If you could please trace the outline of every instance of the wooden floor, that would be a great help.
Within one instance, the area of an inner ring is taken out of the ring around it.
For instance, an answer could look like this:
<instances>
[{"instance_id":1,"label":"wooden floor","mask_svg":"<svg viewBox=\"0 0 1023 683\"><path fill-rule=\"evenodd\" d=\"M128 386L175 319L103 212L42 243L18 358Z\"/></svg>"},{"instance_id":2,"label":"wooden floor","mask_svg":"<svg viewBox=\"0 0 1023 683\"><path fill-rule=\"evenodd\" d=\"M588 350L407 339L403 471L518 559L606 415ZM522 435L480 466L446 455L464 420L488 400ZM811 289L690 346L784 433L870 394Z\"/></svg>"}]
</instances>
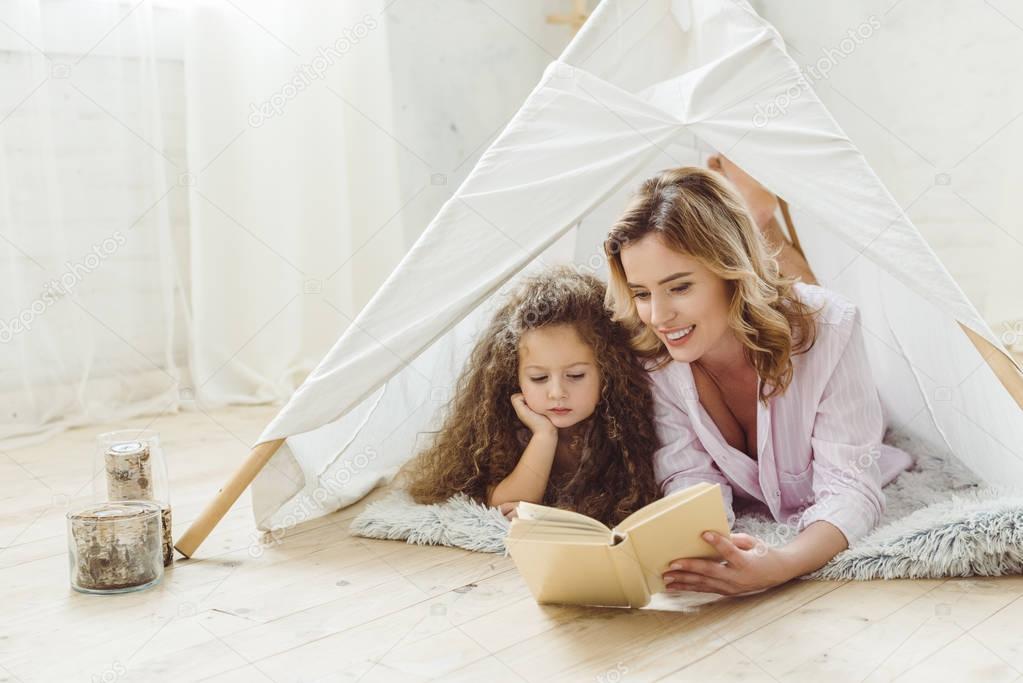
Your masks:
<instances>
[{"instance_id":1,"label":"wooden floor","mask_svg":"<svg viewBox=\"0 0 1023 683\"><path fill-rule=\"evenodd\" d=\"M795 582L768 593L742 599L664 598L645 611L539 606L532 600L509 559L440 547L417 547L394 541L373 541L350 536L346 527L367 501L306 524L265 546L256 534L246 493L192 560L178 560L160 585L141 593L92 597L69 590L64 513L89 497L94 436L107 426L70 431L44 444L0 453L0 681L420 681L653 681L1023 681L1023 578L871 582ZM116 426L150 426L161 432L170 461L175 519L179 534L244 455L274 411L270 408L235 409L132 420Z\"/></svg>"}]
</instances>

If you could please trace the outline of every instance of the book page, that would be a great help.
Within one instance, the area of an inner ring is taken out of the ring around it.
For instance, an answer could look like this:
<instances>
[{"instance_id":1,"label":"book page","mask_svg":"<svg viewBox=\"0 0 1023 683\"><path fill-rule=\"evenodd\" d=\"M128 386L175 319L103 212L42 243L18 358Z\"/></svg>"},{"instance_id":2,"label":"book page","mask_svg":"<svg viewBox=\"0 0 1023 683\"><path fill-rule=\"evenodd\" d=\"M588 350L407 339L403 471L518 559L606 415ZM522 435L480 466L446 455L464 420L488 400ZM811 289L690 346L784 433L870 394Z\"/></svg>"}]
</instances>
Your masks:
<instances>
[{"instance_id":1,"label":"book page","mask_svg":"<svg viewBox=\"0 0 1023 683\"><path fill-rule=\"evenodd\" d=\"M519 519L514 519L506 538L532 539L550 541L590 543L600 543L609 546L613 541L612 532L605 530L595 530L588 527L566 526L551 524L548 520Z\"/></svg>"},{"instance_id":2,"label":"book page","mask_svg":"<svg viewBox=\"0 0 1023 683\"><path fill-rule=\"evenodd\" d=\"M534 520L553 526L560 526L583 529L591 529L600 534L602 538L610 538L611 530L607 526L592 518L577 512L521 501L516 508L519 519Z\"/></svg>"},{"instance_id":3,"label":"book page","mask_svg":"<svg viewBox=\"0 0 1023 683\"><path fill-rule=\"evenodd\" d=\"M705 490L705 489L714 485L708 482L700 482L684 489L676 491L645 506L627 517L615 527L614 531L626 533L644 521L670 508L675 506Z\"/></svg>"},{"instance_id":4,"label":"book page","mask_svg":"<svg viewBox=\"0 0 1023 683\"><path fill-rule=\"evenodd\" d=\"M714 531L723 535L730 534L720 485L712 484L676 505L643 521L626 532L635 550L636 555L647 581L647 587L651 593L662 592L665 588L661 575L673 559L688 558L721 559L716 550L700 536L705 531Z\"/></svg>"}]
</instances>

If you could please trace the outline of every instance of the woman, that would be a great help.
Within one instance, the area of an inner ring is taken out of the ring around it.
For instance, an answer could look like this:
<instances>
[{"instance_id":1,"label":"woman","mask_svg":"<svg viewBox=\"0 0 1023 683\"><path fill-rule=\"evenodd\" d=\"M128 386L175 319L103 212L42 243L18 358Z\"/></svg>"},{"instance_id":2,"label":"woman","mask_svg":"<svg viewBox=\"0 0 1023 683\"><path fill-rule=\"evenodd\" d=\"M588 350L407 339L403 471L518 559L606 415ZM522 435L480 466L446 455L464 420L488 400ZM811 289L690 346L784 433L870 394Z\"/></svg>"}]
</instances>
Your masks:
<instances>
[{"instance_id":1,"label":"woman","mask_svg":"<svg viewBox=\"0 0 1023 683\"><path fill-rule=\"evenodd\" d=\"M611 271L608 299L616 319L635 325L634 347L652 369L656 421L661 447L654 454L655 474L663 495L705 480L721 484L731 524L733 496L764 502L776 520L790 525L795 537L781 548L771 548L746 534L707 537L726 562L677 559L663 576L670 590L691 590L736 595L764 590L819 568L876 525L885 507L881 487L912 463L908 454L881 443L884 427L880 403L868 363L857 308L839 295L818 287L803 257L785 240L773 217L778 200L725 158L712 157L709 170L692 167L669 170L645 182L604 243Z\"/></svg>"}]
</instances>

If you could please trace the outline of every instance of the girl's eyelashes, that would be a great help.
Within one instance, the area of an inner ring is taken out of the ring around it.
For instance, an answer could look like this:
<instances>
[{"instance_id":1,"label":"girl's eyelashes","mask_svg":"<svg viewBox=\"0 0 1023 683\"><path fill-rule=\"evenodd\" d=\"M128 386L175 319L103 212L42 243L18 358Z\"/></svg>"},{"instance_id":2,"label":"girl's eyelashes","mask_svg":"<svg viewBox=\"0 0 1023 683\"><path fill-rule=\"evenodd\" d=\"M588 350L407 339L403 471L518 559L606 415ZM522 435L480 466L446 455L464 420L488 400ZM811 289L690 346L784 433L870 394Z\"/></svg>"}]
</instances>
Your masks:
<instances>
[{"instance_id":1,"label":"girl's eyelashes","mask_svg":"<svg viewBox=\"0 0 1023 683\"><path fill-rule=\"evenodd\" d=\"M547 380L548 376L544 375L545 376L529 377L530 380L536 383L541 383ZM581 379L585 377L585 373L581 373L577 374L569 374L567 375L570 379L577 380Z\"/></svg>"}]
</instances>

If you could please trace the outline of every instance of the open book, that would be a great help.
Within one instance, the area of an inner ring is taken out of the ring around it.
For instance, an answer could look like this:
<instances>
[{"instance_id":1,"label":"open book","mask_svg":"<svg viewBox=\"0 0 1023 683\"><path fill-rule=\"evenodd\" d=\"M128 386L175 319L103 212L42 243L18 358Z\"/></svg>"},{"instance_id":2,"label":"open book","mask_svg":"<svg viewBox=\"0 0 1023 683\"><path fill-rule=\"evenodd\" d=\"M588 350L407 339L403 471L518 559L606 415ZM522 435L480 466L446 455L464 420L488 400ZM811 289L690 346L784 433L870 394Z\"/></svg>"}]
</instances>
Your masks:
<instances>
[{"instance_id":1,"label":"open book","mask_svg":"<svg viewBox=\"0 0 1023 683\"><path fill-rule=\"evenodd\" d=\"M652 594L666 590L661 577L671 561L680 558L721 559L715 549L700 536L705 531L714 531L727 536L730 532L719 484L701 483L673 493L646 506L630 515L613 529L583 514L525 502L520 502L505 541L509 552L537 602L610 606L642 607L649 603Z\"/></svg>"}]
</instances>

